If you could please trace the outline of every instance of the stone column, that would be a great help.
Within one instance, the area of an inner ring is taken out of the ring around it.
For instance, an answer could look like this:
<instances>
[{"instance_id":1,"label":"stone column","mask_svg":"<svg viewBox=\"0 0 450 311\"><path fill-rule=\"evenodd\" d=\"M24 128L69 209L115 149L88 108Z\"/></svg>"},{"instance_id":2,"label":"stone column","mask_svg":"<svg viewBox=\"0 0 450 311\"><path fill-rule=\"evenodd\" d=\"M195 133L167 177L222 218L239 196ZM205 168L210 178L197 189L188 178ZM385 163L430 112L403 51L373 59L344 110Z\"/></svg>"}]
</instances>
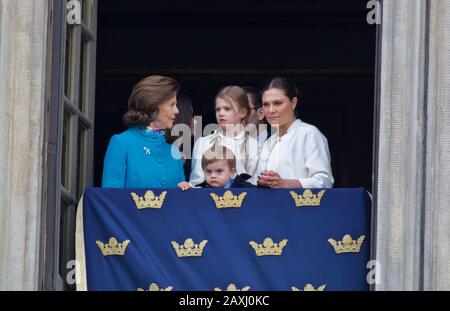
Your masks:
<instances>
[{"instance_id":1,"label":"stone column","mask_svg":"<svg viewBox=\"0 0 450 311\"><path fill-rule=\"evenodd\" d=\"M377 186L376 217L376 258L379 262L380 283L376 285L376 290L450 290L450 102L450 9L446 0L383 0L383 8L380 86L379 135L378 178L375 182Z\"/></svg>"},{"instance_id":2,"label":"stone column","mask_svg":"<svg viewBox=\"0 0 450 311\"><path fill-rule=\"evenodd\" d=\"M418 0L385 0L383 6L381 62L381 86L379 120L379 146L377 191L376 242L376 259L380 261L381 276L380 283L375 287L379 290L414 290L420 288L420 272L421 208L423 185L422 158L423 154L424 88L425 35L426 23L426 1Z\"/></svg>"},{"instance_id":3,"label":"stone column","mask_svg":"<svg viewBox=\"0 0 450 311\"><path fill-rule=\"evenodd\" d=\"M48 0L0 0L0 7L0 155L0 290L38 290L39 246L41 235L42 175L44 164L44 122L46 75Z\"/></svg>"},{"instance_id":4,"label":"stone column","mask_svg":"<svg viewBox=\"0 0 450 311\"><path fill-rule=\"evenodd\" d=\"M426 167L424 204L425 208L424 263L424 290L450 290L450 11L449 2L445 0L431 0L430 5L430 29L428 75L428 93L426 105L427 112L426 133Z\"/></svg>"}]
</instances>

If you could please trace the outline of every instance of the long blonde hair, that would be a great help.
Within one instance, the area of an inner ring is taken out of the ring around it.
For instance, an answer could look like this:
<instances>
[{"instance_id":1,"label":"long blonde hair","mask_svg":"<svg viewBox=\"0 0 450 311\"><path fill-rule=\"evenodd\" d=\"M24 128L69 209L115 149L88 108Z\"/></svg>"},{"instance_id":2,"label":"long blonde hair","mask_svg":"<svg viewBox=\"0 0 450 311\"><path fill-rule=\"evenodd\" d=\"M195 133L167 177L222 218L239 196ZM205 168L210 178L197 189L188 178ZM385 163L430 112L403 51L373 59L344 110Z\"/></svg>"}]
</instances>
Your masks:
<instances>
[{"instance_id":1,"label":"long blonde hair","mask_svg":"<svg viewBox=\"0 0 450 311\"><path fill-rule=\"evenodd\" d=\"M247 124L248 117L250 114L250 107L246 91L242 87L231 85L233 86L227 86L222 88L216 96L216 99L220 98L224 100L228 103L234 107L237 112L241 111L243 108L246 111L245 116L242 120L243 125Z\"/></svg>"}]
</instances>

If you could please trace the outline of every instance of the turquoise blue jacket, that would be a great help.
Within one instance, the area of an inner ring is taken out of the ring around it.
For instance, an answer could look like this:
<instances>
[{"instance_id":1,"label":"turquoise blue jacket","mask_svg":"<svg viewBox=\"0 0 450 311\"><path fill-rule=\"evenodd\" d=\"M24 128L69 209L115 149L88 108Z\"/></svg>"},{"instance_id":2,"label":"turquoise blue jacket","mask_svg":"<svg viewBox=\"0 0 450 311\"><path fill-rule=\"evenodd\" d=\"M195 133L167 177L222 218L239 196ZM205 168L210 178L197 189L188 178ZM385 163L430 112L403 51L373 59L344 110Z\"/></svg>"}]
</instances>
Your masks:
<instances>
[{"instance_id":1,"label":"turquoise blue jacket","mask_svg":"<svg viewBox=\"0 0 450 311\"><path fill-rule=\"evenodd\" d=\"M120 134L113 135L109 143L105 156L102 183L102 187L107 188L176 188L178 183L185 180L181 155L177 147L168 144L162 135L154 132L137 128L131 128Z\"/></svg>"}]
</instances>

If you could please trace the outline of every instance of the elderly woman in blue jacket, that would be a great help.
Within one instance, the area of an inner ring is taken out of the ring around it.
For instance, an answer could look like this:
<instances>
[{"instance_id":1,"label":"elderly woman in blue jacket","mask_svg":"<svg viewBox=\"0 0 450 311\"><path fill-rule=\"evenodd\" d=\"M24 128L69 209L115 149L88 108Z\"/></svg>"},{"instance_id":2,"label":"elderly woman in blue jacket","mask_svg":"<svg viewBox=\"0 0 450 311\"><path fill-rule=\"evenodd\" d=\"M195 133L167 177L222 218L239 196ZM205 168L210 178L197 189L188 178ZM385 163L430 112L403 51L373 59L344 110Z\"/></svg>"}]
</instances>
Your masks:
<instances>
[{"instance_id":1,"label":"elderly woman in blue jacket","mask_svg":"<svg viewBox=\"0 0 450 311\"><path fill-rule=\"evenodd\" d=\"M124 123L129 129L119 134L112 136L106 152L103 171L102 187L109 188L175 188L179 182L184 181L183 164L179 150L167 142L168 133L178 113L176 96L179 90L178 82L168 77L154 75L143 79L134 86L128 102L128 110L123 117Z\"/></svg>"}]
</instances>

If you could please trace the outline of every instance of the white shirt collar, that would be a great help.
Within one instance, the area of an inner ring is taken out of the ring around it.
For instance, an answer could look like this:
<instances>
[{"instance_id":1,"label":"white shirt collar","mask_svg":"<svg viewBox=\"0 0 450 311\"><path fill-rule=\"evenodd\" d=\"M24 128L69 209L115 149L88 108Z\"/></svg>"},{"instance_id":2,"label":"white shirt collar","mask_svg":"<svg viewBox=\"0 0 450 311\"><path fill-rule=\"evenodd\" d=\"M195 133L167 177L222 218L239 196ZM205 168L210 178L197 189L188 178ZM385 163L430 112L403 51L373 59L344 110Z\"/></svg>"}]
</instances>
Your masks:
<instances>
[{"instance_id":1,"label":"white shirt collar","mask_svg":"<svg viewBox=\"0 0 450 311\"><path fill-rule=\"evenodd\" d=\"M291 133L293 133L301 126L302 122L300 119L296 119L289 127L287 131L283 136L279 137L277 133L276 133L269 138L271 138L276 141L282 140L285 137L289 137Z\"/></svg>"},{"instance_id":2,"label":"white shirt collar","mask_svg":"<svg viewBox=\"0 0 450 311\"><path fill-rule=\"evenodd\" d=\"M286 134L292 133L293 132L298 128L301 126L302 122L300 119L296 119L289 127Z\"/></svg>"},{"instance_id":3,"label":"white shirt collar","mask_svg":"<svg viewBox=\"0 0 450 311\"><path fill-rule=\"evenodd\" d=\"M235 137L226 136L218 129L217 128L213 134L213 135L217 135L221 137L221 139L227 139L238 140L242 140L245 136L245 131L241 131L238 135L234 136Z\"/></svg>"}]
</instances>

